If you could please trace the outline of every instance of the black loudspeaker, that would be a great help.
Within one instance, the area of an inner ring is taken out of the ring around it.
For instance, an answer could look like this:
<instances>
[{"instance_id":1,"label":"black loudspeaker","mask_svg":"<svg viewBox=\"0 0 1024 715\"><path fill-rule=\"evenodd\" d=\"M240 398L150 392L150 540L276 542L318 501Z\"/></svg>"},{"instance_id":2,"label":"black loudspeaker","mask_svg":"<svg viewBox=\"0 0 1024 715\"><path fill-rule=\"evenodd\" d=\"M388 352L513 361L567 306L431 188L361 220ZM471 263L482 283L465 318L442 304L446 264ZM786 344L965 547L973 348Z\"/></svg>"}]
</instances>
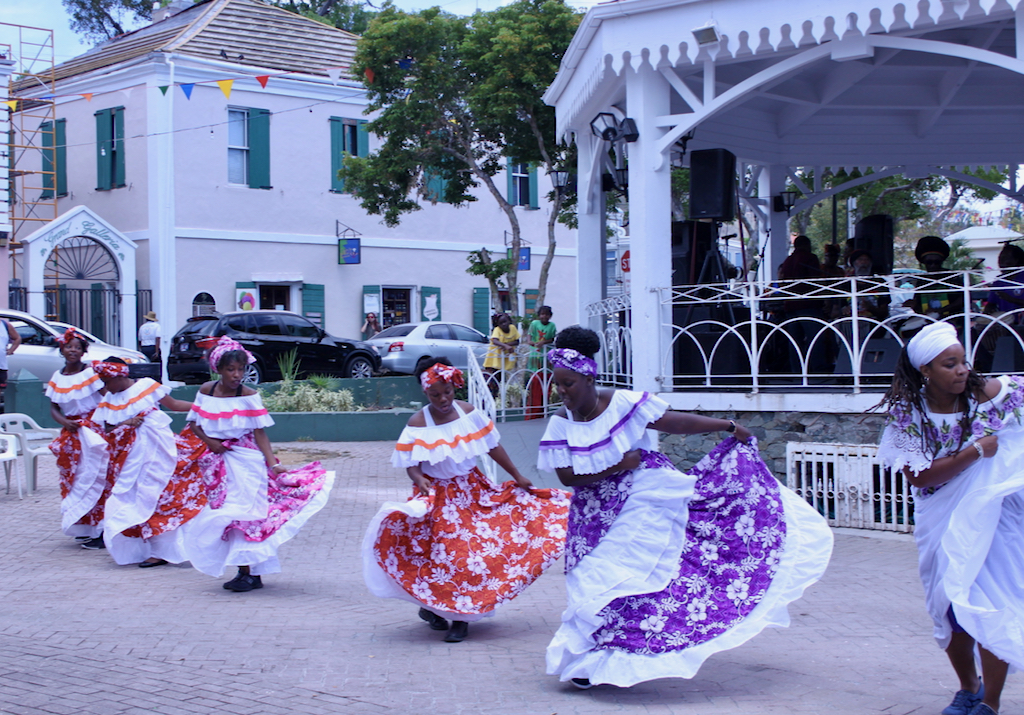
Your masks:
<instances>
[{"instance_id":1,"label":"black loudspeaker","mask_svg":"<svg viewBox=\"0 0 1024 715\"><path fill-rule=\"evenodd\" d=\"M685 221L672 223L671 228L672 285L691 285L697 283L707 255L711 248L714 237L714 225L707 222Z\"/></svg>"},{"instance_id":2,"label":"black loudspeaker","mask_svg":"<svg viewBox=\"0 0 1024 715\"><path fill-rule=\"evenodd\" d=\"M736 212L736 157L726 149L710 149L690 152L690 185L689 218L693 220L713 220L727 222L734 220Z\"/></svg>"},{"instance_id":3,"label":"black loudspeaker","mask_svg":"<svg viewBox=\"0 0 1024 715\"><path fill-rule=\"evenodd\" d=\"M853 241L853 250L866 250L871 254L873 261L873 271L879 275L888 275L892 273L894 254L894 223L891 216L883 214L876 214L864 218L857 222Z\"/></svg>"}]
</instances>

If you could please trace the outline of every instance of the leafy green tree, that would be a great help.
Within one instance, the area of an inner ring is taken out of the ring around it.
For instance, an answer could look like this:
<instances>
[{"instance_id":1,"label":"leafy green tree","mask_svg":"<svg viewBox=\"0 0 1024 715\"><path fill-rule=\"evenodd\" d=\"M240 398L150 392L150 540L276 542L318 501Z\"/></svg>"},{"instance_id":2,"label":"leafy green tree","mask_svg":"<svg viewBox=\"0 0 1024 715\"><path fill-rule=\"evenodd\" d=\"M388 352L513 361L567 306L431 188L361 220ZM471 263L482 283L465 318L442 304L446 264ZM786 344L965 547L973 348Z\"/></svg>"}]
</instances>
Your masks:
<instances>
[{"instance_id":1,"label":"leafy green tree","mask_svg":"<svg viewBox=\"0 0 1024 715\"><path fill-rule=\"evenodd\" d=\"M562 163L566 149L555 144L553 109L542 104L540 95L553 78L578 21L578 15L559 0L521 0L508 6L463 19L434 8L415 13L402 12L388 2L371 22L357 50L352 73L364 77L369 98L368 112L379 112L367 128L384 140L380 150L368 157L347 157L341 173L348 189L369 213L381 215L388 226L399 223L403 214L421 209L421 201L444 201L460 207L475 199L474 190L483 187L507 217L513 255L518 255L523 240L518 214L494 179L511 158L550 170ZM554 224L560 213L556 204L549 220L549 246L541 274L543 292L554 249ZM518 268L512 264L506 276L510 296L518 294Z\"/></svg>"},{"instance_id":2,"label":"leafy green tree","mask_svg":"<svg viewBox=\"0 0 1024 715\"><path fill-rule=\"evenodd\" d=\"M271 0L275 5L308 18L360 35L365 32L376 13L368 4L346 0Z\"/></svg>"},{"instance_id":3,"label":"leafy green tree","mask_svg":"<svg viewBox=\"0 0 1024 715\"><path fill-rule=\"evenodd\" d=\"M131 29L133 24L143 23L151 19L152 0L63 0L63 4L70 16L70 28L84 38L92 41L101 42L122 34Z\"/></svg>"}]
</instances>

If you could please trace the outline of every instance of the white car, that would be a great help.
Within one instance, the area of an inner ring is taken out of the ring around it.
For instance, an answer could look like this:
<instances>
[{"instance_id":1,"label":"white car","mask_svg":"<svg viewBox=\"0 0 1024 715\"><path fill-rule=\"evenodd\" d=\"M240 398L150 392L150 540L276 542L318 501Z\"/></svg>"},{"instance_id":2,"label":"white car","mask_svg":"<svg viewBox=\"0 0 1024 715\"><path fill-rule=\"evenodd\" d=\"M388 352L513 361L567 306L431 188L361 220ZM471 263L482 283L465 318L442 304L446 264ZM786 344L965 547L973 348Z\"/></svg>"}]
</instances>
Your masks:
<instances>
[{"instance_id":1,"label":"white car","mask_svg":"<svg viewBox=\"0 0 1024 715\"><path fill-rule=\"evenodd\" d=\"M476 330L463 324L444 322L422 322L396 325L388 328L365 342L376 347L381 357L382 367L394 373L414 374L421 364L430 364L431 359L446 357L459 369L467 368L466 348L470 350L480 364L489 348L489 338Z\"/></svg>"},{"instance_id":2,"label":"white car","mask_svg":"<svg viewBox=\"0 0 1024 715\"><path fill-rule=\"evenodd\" d=\"M27 370L43 382L48 381L55 371L63 367L65 362L59 351L57 340L65 331L54 327L44 320L20 311L5 309L1 309L0 317L10 323L21 337L22 342L18 349L8 359L8 369L9 379L15 378L21 370ZM100 342L95 342L90 344L83 361L101 360L111 356L119 357L129 364L149 362L144 355L136 351Z\"/></svg>"}]
</instances>

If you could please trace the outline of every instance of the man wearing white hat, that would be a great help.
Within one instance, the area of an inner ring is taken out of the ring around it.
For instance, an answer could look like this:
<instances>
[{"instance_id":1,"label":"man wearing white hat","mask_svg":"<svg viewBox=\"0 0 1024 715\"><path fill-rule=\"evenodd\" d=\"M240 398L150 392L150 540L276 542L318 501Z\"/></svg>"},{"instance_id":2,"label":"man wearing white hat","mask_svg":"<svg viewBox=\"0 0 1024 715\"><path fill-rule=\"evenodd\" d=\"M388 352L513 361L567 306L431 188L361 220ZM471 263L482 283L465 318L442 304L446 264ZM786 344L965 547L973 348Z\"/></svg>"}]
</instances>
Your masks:
<instances>
[{"instance_id":1,"label":"man wearing white hat","mask_svg":"<svg viewBox=\"0 0 1024 715\"><path fill-rule=\"evenodd\" d=\"M138 331L138 340L141 352L152 362L161 362L161 327L157 320L155 312L151 310L144 317L145 321Z\"/></svg>"}]
</instances>

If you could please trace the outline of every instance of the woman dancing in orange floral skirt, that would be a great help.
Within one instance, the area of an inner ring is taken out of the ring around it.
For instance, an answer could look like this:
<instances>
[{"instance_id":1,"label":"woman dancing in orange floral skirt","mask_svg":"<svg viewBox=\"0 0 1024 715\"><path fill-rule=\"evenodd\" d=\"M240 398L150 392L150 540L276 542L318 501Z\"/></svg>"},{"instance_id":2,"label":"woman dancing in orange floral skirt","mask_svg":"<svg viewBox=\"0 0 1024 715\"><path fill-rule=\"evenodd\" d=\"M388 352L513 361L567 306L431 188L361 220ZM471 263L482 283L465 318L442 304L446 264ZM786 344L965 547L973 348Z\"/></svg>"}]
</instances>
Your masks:
<instances>
[{"instance_id":1,"label":"woman dancing in orange floral skirt","mask_svg":"<svg viewBox=\"0 0 1024 715\"><path fill-rule=\"evenodd\" d=\"M414 495L406 502L386 502L371 523L363 544L365 582L376 596L404 599L420 606L419 616L435 630L446 630L445 642L459 642L467 636L468 622L491 616L497 607L518 595L563 553L569 494L557 489L533 489L530 481L521 475L503 448L493 421L473 406L455 399L455 389L465 384L462 373L444 360L421 372L419 378L430 404L412 417L400 437L391 461L395 467L404 467L414 484ZM476 457L488 454L516 481L494 486L476 466ZM451 628L444 618L452 619Z\"/></svg>"}]
</instances>

